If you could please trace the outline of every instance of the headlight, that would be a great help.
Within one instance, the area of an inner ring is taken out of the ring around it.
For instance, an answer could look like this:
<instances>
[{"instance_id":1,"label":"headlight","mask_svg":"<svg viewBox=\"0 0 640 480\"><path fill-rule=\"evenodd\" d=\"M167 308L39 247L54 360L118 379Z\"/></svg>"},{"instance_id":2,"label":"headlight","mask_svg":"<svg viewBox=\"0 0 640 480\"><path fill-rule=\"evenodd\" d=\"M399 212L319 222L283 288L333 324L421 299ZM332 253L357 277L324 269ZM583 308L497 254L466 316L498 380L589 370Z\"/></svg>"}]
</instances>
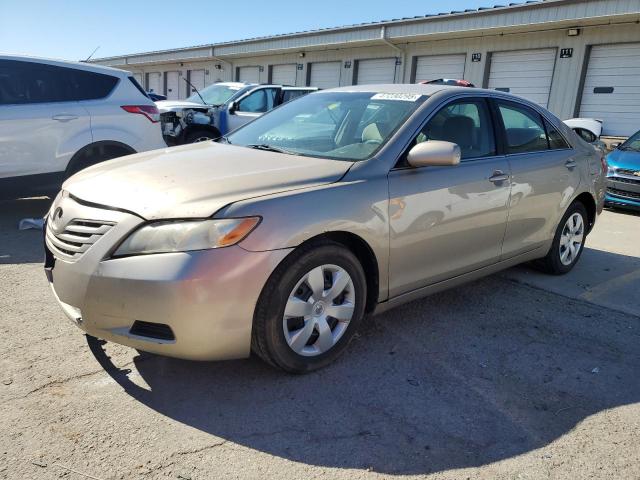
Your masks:
<instances>
[{"instance_id":1,"label":"headlight","mask_svg":"<svg viewBox=\"0 0 640 480\"><path fill-rule=\"evenodd\" d=\"M607 176L615 176L616 172L616 168L615 167L607 166Z\"/></svg>"},{"instance_id":2,"label":"headlight","mask_svg":"<svg viewBox=\"0 0 640 480\"><path fill-rule=\"evenodd\" d=\"M129 255L190 251L225 247L233 245L245 238L260 223L260 216L234 219L217 219L193 221L164 221L151 223L133 232L119 247L113 255L115 257Z\"/></svg>"}]
</instances>

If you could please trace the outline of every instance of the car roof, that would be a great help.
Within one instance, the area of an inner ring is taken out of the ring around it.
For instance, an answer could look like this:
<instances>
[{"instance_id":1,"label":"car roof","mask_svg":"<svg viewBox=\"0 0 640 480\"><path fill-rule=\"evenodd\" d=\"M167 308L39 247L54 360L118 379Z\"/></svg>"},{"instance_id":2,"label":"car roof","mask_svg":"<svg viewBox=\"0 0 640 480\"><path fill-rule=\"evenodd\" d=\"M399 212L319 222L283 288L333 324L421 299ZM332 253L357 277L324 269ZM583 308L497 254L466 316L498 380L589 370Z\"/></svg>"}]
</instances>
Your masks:
<instances>
[{"instance_id":1,"label":"car roof","mask_svg":"<svg viewBox=\"0 0 640 480\"><path fill-rule=\"evenodd\" d=\"M0 60L6 60L36 63L69 68L106 74L120 77L132 75L131 73L124 70L104 66L95 64L91 64L84 62L77 62L31 56L24 56L0 53Z\"/></svg>"}]
</instances>

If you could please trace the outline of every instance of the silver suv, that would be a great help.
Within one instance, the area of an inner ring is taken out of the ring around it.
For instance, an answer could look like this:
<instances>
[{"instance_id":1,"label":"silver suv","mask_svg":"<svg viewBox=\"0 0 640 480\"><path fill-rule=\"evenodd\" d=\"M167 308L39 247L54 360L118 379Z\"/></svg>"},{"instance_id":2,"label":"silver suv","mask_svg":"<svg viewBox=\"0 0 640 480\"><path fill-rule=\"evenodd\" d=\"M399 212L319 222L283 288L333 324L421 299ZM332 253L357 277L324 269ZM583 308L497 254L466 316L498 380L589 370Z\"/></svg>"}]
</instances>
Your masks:
<instances>
[{"instance_id":1,"label":"silver suv","mask_svg":"<svg viewBox=\"0 0 640 480\"><path fill-rule=\"evenodd\" d=\"M342 352L367 313L382 311L411 300L531 260L551 274L565 274L578 262L587 236L603 207L605 166L601 154L545 109L514 96L489 90L429 85L366 85L312 93L268 113L225 137L226 143L210 142L133 156L113 164L92 167L69 180L48 213L46 229L47 273L60 305L72 321L90 335L163 355L202 360L248 357L251 349L266 361L287 371L302 372L326 365Z\"/></svg>"}]
</instances>

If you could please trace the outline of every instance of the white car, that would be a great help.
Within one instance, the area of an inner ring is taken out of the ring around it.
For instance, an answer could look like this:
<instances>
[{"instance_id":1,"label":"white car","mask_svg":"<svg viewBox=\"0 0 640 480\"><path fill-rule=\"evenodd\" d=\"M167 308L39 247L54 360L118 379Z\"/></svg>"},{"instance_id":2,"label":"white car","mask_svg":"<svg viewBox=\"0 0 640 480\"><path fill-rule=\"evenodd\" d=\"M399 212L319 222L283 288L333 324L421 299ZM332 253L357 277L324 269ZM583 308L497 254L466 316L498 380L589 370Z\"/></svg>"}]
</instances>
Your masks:
<instances>
[{"instance_id":1,"label":"white car","mask_svg":"<svg viewBox=\"0 0 640 480\"><path fill-rule=\"evenodd\" d=\"M134 153L166 147L160 128L158 109L129 72L96 65L0 54L0 198L7 198L55 192L66 178L84 168L102 161Z\"/></svg>"}]
</instances>

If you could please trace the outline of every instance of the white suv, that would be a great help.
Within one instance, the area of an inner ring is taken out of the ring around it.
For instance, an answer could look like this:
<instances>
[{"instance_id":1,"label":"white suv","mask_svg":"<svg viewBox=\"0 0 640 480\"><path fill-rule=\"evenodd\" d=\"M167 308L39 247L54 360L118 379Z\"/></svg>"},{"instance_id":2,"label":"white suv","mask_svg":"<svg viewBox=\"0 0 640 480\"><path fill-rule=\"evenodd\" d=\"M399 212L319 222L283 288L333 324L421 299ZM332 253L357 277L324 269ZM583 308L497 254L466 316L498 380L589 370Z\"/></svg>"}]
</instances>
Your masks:
<instances>
[{"instance_id":1,"label":"white suv","mask_svg":"<svg viewBox=\"0 0 640 480\"><path fill-rule=\"evenodd\" d=\"M157 107L129 72L96 65L13 56L0 56L0 199L55 192L68 176L95 163L133 153L166 147L161 131Z\"/></svg>"}]
</instances>

